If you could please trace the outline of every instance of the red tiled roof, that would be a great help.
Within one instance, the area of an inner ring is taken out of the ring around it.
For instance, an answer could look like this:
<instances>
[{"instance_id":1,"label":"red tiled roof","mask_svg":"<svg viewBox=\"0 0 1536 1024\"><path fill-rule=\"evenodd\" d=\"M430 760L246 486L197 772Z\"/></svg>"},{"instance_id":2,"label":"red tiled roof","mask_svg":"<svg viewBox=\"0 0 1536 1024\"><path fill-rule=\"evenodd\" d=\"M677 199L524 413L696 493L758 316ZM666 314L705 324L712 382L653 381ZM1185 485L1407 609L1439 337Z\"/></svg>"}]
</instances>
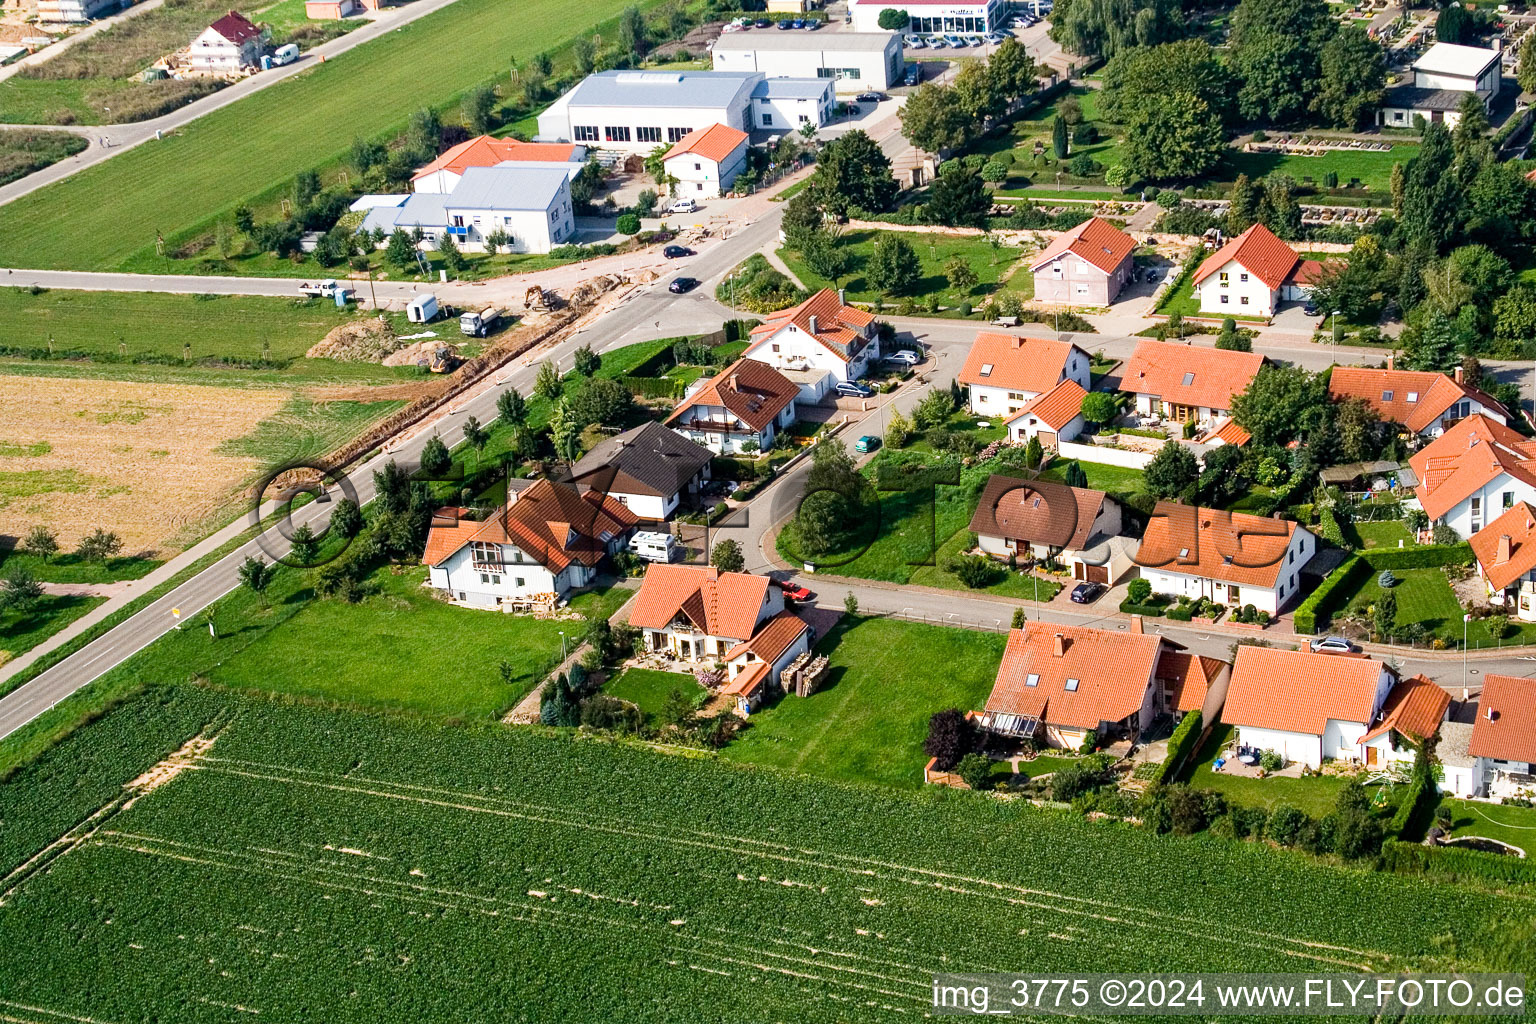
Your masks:
<instances>
[{"instance_id":1,"label":"red tiled roof","mask_svg":"<svg viewBox=\"0 0 1536 1024\"><path fill-rule=\"evenodd\" d=\"M1536 762L1536 680L1489 673L1485 677L1468 751L1472 756L1529 763Z\"/></svg>"},{"instance_id":2,"label":"red tiled roof","mask_svg":"<svg viewBox=\"0 0 1536 1024\"><path fill-rule=\"evenodd\" d=\"M667 160L686 154L692 153L716 163L723 163L740 147L748 141L749 137L746 133L726 125L715 123L704 128L695 130L678 140L662 159Z\"/></svg>"},{"instance_id":3,"label":"red tiled roof","mask_svg":"<svg viewBox=\"0 0 1536 1024\"><path fill-rule=\"evenodd\" d=\"M1503 590L1521 579L1536 566L1536 509L1526 502L1518 502L1469 538L1469 543L1490 587L1496 590ZM1498 561L1500 544L1503 538L1509 538L1510 548L1506 561Z\"/></svg>"},{"instance_id":4,"label":"red tiled roof","mask_svg":"<svg viewBox=\"0 0 1536 1024\"><path fill-rule=\"evenodd\" d=\"M231 43L239 44L260 35L260 29L240 12L232 10L214 22L208 27Z\"/></svg>"},{"instance_id":5,"label":"red tiled roof","mask_svg":"<svg viewBox=\"0 0 1536 1024\"><path fill-rule=\"evenodd\" d=\"M769 581L766 577L740 573L722 573L710 566L656 563L649 565L630 614L630 624L641 629L666 629L680 614L707 635L743 641L753 636L767 600Z\"/></svg>"},{"instance_id":6,"label":"red tiled roof","mask_svg":"<svg viewBox=\"0 0 1536 1024\"><path fill-rule=\"evenodd\" d=\"M1094 524L1108 499L1104 492L1040 480L1028 480L1002 475L992 475L985 485L969 527L970 531L982 536L1010 538L1067 550L1083 550L1091 538Z\"/></svg>"},{"instance_id":7,"label":"red tiled roof","mask_svg":"<svg viewBox=\"0 0 1536 1024\"><path fill-rule=\"evenodd\" d=\"M685 412L699 405L723 407L749 425L752 430L761 431L800 394L798 386L768 364L748 358L742 358L722 371L678 406L666 422L672 426L686 425Z\"/></svg>"},{"instance_id":8,"label":"red tiled roof","mask_svg":"<svg viewBox=\"0 0 1536 1024\"><path fill-rule=\"evenodd\" d=\"M1506 416L1509 412L1499 402L1484 392L1437 372L1338 366L1333 369L1329 383L1330 397L1335 401L1353 398L1363 401L1384 420L1401 424L1417 434L1429 426L1457 402L1469 398Z\"/></svg>"},{"instance_id":9,"label":"red tiled roof","mask_svg":"<svg viewBox=\"0 0 1536 1024\"><path fill-rule=\"evenodd\" d=\"M1153 395L1168 403L1219 410L1231 409L1232 397L1243 392L1266 361L1262 354L1151 340L1139 342L1121 377L1120 390L1131 393Z\"/></svg>"},{"instance_id":10,"label":"red tiled roof","mask_svg":"<svg viewBox=\"0 0 1536 1024\"><path fill-rule=\"evenodd\" d=\"M1099 217L1094 217L1061 234L1035 257L1029 268L1032 272L1061 255L1070 251L1106 274L1112 273L1134 250L1136 243L1132 237L1113 224Z\"/></svg>"},{"instance_id":11,"label":"red tiled roof","mask_svg":"<svg viewBox=\"0 0 1536 1024\"><path fill-rule=\"evenodd\" d=\"M786 609L764 623L750 639L735 646L726 653L725 660L729 662L750 652L763 662L772 663L794 644L797 639L809 630L809 625L795 613Z\"/></svg>"},{"instance_id":12,"label":"red tiled roof","mask_svg":"<svg viewBox=\"0 0 1536 1024\"><path fill-rule=\"evenodd\" d=\"M1437 733L1450 705L1451 697L1442 687L1421 675L1402 680L1393 687L1383 703L1380 721L1360 739L1363 745L1390 730L1417 743Z\"/></svg>"},{"instance_id":13,"label":"red tiled roof","mask_svg":"<svg viewBox=\"0 0 1536 1024\"><path fill-rule=\"evenodd\" d=\"M1251 439L1251 434L1229 417L1223 417L1213 430L1209 431L1199 439L1199 443L1206 444L1212 444L1218 441L1237 447L1247 444Z\"/></svg>"},{"instance_id":14,"label":"red tiled roof","mask_svg":"<svg viewBox=\"0 0 1536 1024\"><path fill-rule=\"evenodd\" d=\"M761 689L768 680L768 674L769 666L767 662L757 662L746 668L721 691L728 695L738 695L750 698Z\"/></svg>"},{"instance_id":15,"label":"red tiled roof","mask_svg":"<svg viewBox=\"0 0 1536 1024\"><path fill-rule=\"evenodd\" d=\"M1063 381L1047 392L1034 398L1019 411L1007 419L1008 424L1029 415L1037 417L1042 423L1054 430L1062 429L1081 413L1082 402L1087 393L1076 381L1069 379Z\"/></svg>"},{"instance_id":16,"label":"red tiled roof","mask_svg":"<svg viewBox=\"0 0 1536 1024\"><path fill-rule=\"evenodd\" d=\"M1464 499L1505 473L1536 488L1536 445L1512 429L1475 412L1451 426L1438 438L1410 458L1410 464L1419 481L1417 493L1424 511L1432 521L1442 517Z\"/></svg>"},{"instance_id":17,"label":"red tiled roof","mask_svg":"<svg viewBox=\"0 0 1536 1024\"><path fill-rule=\"evenodd\" d=\"M843 304L832 289L822 289L796 306L768 314L763 322L750 332L754 340L748 352L767 341L772 335L791 325L809 335L845 362L859 353L868 342L863 333L874 318L871 313ZM814 332L811 327L813 316L816 324Z\"/></svg>"},{"instance_id":18,"label":"red tiled roof","mask_svg":"<svg viewBox=\"0 0 1536 1024\"><path fill-rule=\"evenodd\" d=\"M1228 724L1322 736L1328 720L1366 724L1372 722L1377 688L1384 666L1373 660L1249 646L1238 647L1221 719Z\"/></svg>"},{"instance_id":19,"label":"red tiled roof","mask_svg":"<svg viewBox=\"0 0 1536 1024\"><path fill-rule=\"evenodd\" d=\"M431 566L439 565L470 540L485 524L481 521L468 518L472 510L460 507L445 507L437 510L433 516L423 557L424 564Z\"/></svg>"},{"instance_id":20,"label":"red tiled roof","mask_svg":"<svg viewBox=\"0 0 1536 1024\"><path fill-rule=\"evenodd\" d=\"M1202 709L1210 685L1229 664L1218 659L1205 656L1198 656L1186 651L1165 650L1161 653L1155 675L1157 679L1172 684L1171 704L1179 713Z\"/></svg>"},{"instance_id":21,"label":"red tiled roof","mask_svg":"<svg viewBox=\"0 0 1536 1024\"><path fill-rule=\"evenodd\" d=\"M469 529L466 521L434 523L429 533L424 561L436 567L470 541L513 545L555 574L574 563L593 566L606 554L608 541L635 526L639 519L622 503L595 490L581 494L574 486L545 480L535 482L495 515Z\"/></svg>"},{"instance_id":22,"label":"red tiled roof","mask_svg":"<svg viewBox=\"0 0 1536 1024\"><path fill-rule=\"evenodd\" d=\"M1285 564L1285 553L1298 526L1293 522L1182 504L1159 500L1150 519L1134 561L1138 566L1243 585L1274 587Z\"/></svg>"},{"instance_id":23,"label":"red tiled roof","mask_svg":"<svg viewBox=\"0 0 1536 1024\"><path fill-rule=\"evenodd\" d=\"M499 139L485 134L453 146L414 174L412 180L417 180L443 169L459 174L471 167L491 167L509 161L551 162L568 162L574 159L576 145L563 143L531 143L513 139Z\"/></svg>"},{"instance_id":24,"label":"red tiled roof","mask_svg":"<svg viewBox=\"0 0 1536 1024\"><path fill-rule=\"evenodd\" d=\"M1297 285L1314 285L1318 283L1327 264L1321 261L1309 259L1300 259L1285 280L1284 284Z\"/></svg>"},{"instance_id":25,"label":"red tiled roof","mask_svg":"<svg viewBox=\"0 0 1536 1024\"><path fill-rule=\"evenodd\" d=\"M1295 252L1263 225L1256 223L1246 231L1232 239L1203 261L1193 276L1193 283L1196 287L1205 279L1235 260L1243 269L1257 277L1271 289L1277 289L1284 284L1295 268L1299 258Z\"/></svg>"},{"instance_id":26,"label":"red tiled roof","mask_svg":"<svg viewBox=\"0 0 1536 1024\"><path fill-rule=\"evenodd\" d=\"M1074 344L1042 338L1033 338L983 331L978 334L969 351L964 365L957 379L960 383L1021 390L1041 394L1051 391L1065 376L1068 360L1074 349L1087 359L1087 353Z\"/></svg>"},{"instance_id":27,"label":"red tiled roof","mask_svg":"<svg viewBox=\"0 0 1536 1024\"><path fill-rule=\"evenodd\" d=\"M1117 722L1137 713L1142 706L1164 643L1161 636L1099 630L1086 627L1033 622L1020 629L1011 630L993 688L984 710L1034 717L1049 725L1097 729L1101 722ZM1056 654L1057 636L1061 638L1061 655ZM1068 689L1069 680L1075 680L1075 689Z\"/></svg>"}]
</instances>

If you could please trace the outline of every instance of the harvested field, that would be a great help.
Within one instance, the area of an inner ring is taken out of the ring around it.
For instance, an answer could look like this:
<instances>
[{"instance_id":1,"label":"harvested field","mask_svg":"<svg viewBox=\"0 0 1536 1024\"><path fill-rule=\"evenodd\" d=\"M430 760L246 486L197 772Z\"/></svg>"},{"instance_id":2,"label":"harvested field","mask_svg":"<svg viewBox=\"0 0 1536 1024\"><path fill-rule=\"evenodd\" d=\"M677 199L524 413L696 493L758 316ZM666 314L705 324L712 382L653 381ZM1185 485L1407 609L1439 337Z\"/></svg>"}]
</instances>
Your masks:
<instances>
[{"instance_id":1,"label":"harvested field","mask_svg":"<svg viewBox=\"0 0 1536 1024\"><path fill-rule=\"evenodd\" d=\"M258 457L220 453L223 443L254 434L262 421L276 415L291 398L288 391L0 376L0 499L0 535L20 536L38 522L49 522L66 550L96 526L110 527L122 537L125 552L158 551L167 538L189 524L203 520L227 502L232 491L261 465Z\"/></svg>"}]
</instances>

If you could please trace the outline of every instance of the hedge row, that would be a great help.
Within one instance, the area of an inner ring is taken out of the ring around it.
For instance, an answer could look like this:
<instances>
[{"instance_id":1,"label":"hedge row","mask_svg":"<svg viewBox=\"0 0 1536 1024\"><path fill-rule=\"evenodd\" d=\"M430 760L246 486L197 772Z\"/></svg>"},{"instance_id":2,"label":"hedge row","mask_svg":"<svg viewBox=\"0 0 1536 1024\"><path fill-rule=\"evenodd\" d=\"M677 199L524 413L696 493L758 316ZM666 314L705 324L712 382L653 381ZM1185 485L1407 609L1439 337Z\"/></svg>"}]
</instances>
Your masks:
<instances>
[{"instance_id":1,"label":"hedge row","mask_svg":"<svg viewBox=\"0 0 1536 1024\"><path fill-rule=\"evenodd\" d=\"M1295 632L1302 634L1316 633L1320 627L1326 627L1332 614L1345 599L1376 570L1361 556L1352 555L1337 567L1297 608L1293 616Z\"/></svg>"},{"instance_id":2,"label":"hedge row","mask_svg":"<svg viewBox=\"0 0 1536 1024\"><path fill-rule=\"evenodd\" d=\"M1119 606L1120 612L1126 614L1138 614L1148 617L1158 617L1163 615L1167 609L1167 605L1149 604L1137 604L1127 597Z\"/></svg>"},{"instance_id":3,"label":"hedge row","mask_svg":"<svg viewBox=\"0 0 1536 1024\"><path fill-rule=\"evenodd\" d=\"M1193 752L1193 747L1202 733L1203 718L1200 709L1189 711L1176 728L1168 741L1166 757L1159 767L1153 781L1162 782L1175 777L1184 760Z\"/></svg>"},{"instance_id":4,"label":"hedge row","mask_svg":"<svg viewBox=\"0 0 1536 1024\"><path fill-rule=\"evenodd\" d=\"M1383 845L1380 858L1381 869L1395 873L1421 876L1447 882L1474 880L1501 883L1536 884L1536 859L1494 854L1451 846L1429 847L1389 838Z\"/></svg>"},{"instance_id":5,"label":"hedge row","mask_svg":"<svg viewBox=\"0 0 1536 1024\"><path fill-rule=\"evenodd\" d=\"M649 398L661 398L680 397L685 389L685 383L679 378L639 376L627 376L619 378L619 382L637 396Z\"/></svg>"},{"instance_id":6,"label":"hedge row","mask_svg":"<svg viewBox=\"0 0 1536 1024\"><path fill-rule=\"evenodd\" d=\"M1373 570L1430 568L1456 564L1470 564L1474 557L1469 544L1461 543L1452 545L1428 545L1419 547L1378 549L1365 552L1360 555Z\"/></svg>"}]
</instances>

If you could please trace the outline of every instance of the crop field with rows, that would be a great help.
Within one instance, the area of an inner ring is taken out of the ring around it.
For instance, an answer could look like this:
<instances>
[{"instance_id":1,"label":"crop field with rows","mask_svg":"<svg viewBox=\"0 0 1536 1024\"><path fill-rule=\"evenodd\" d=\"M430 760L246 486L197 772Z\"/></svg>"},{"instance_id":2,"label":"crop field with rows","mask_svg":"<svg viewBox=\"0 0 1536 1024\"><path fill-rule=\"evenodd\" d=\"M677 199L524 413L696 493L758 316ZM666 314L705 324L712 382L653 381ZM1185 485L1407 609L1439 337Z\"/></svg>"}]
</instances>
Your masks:
<instances>
[{"instance_id":1,"label":"crop field with rows","mask_svg":"<svg viewBox=\"0 0 1536 1024\"><path fill-rule=\"evenodd\" d=\"M191 688L140 697L79 732L0 787L0 857L0 1015L30 1021L468 1021L914 1020L926 1012L935 971L1167 970L1345 971L1479 967L1504 915L1530 917L1530 901L1329 866L1297 855L1210 839L1178 840L965 794L907 794L841 785L600 741L266 702Z\"/></svg>"}]
</instances>

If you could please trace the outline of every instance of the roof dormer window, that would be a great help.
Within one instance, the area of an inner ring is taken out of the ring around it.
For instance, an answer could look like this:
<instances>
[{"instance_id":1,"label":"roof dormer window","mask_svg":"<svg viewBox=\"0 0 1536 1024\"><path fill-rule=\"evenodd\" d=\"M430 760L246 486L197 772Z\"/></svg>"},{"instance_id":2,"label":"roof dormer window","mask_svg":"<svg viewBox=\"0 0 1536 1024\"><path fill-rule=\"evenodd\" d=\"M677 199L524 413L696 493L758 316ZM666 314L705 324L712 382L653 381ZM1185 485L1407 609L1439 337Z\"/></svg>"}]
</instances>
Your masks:
<instances>
[{"instance_id":1,"label":"roof dormer window","mask_svg":"<svg viewBox=\"0 0 1536 1024\"><path fill-rule=\"evenodd\" d=\"M995 364L989 363L982 364L980 371L980 376L985 377L989 377L993 370Z\"/></svg>"},{"instance_id":2,"label":"roof dormer window","mask_svg":"<svg viewBox=\"0 0 1536 1024\"><path fill-rule=\"evenodd\" d=\"M1392 401L1394 396L1394 391L1390 390L1386 390L1382 392L1382 401Z\"/></svg>"},{"instance_id":3,"label":"roof dormer window","mask_svg":"<svg viewBox=\"0 0 1536 1024\"><path fill-rule=\"evenodd\" d=\"M1026 687L1037 687L1039 682L1039 673L1028 673L1026 680Z\"/></svg>"},{"instance_id":4,"label":"roof dormer window","mask_svg":"<svg viewBox=\"0 0 1536 1024\"><path fill-rule=\"evenodd\" d=\"M1076 678L1067 678L1064 689L1068 692L1076 692L1079 688L1080 680Z\"/></svg>"}]
</instances>

